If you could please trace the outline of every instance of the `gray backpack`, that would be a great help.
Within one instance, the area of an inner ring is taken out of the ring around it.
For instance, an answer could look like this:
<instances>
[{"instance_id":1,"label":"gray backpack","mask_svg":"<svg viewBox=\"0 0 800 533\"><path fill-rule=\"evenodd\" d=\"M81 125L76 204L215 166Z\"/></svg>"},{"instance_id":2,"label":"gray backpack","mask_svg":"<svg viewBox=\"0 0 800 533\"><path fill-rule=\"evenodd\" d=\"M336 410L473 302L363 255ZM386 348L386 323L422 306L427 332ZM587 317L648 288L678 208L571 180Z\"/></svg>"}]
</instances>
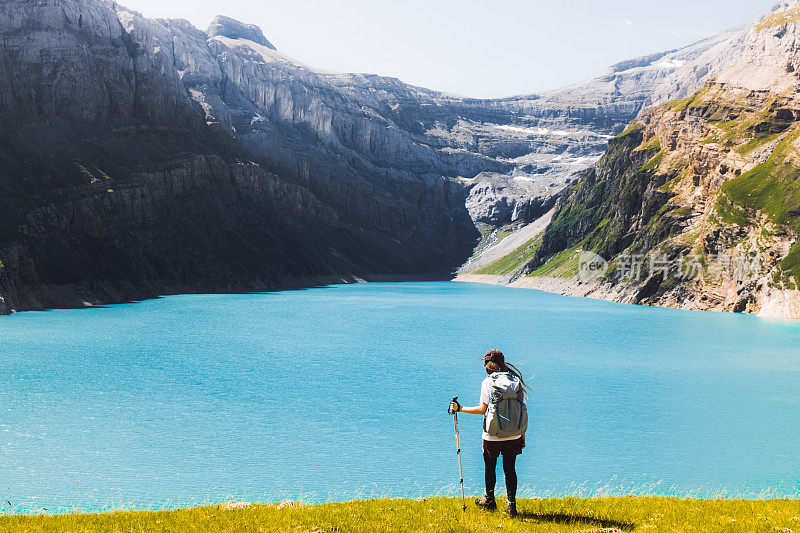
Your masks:
<instances>
[{"instance_id":1,"label":"gray backpack","mask_svg":"<svg viewBox=\"0 0 800 533\"><path fill-rule=\"evenodd\" d=\"M490 397L490 403L484 415L484 429L489 436L500 438L504 438L522 435L526 432L528 421L527 409L525 403L525 393L519 379L509 372L498 372L490 375L491 382Z\"/></svg>"}]
</instances>

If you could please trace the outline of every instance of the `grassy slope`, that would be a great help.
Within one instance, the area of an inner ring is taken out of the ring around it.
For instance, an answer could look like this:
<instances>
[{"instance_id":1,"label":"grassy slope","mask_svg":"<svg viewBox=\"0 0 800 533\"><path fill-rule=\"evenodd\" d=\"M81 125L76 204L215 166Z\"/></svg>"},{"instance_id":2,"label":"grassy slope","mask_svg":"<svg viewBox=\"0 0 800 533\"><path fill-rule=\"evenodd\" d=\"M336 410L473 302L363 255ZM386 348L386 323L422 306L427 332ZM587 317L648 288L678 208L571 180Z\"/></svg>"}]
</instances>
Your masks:
<instances>
[{"instance_id":1,"label":"grassy slope","mask_svg":"<svg viewBox=\"0 0 800 533\"><path fill-rule=\"evenodd\" d=\"M581 244L578 244L557 254L545 264L529 274L528 277L552 277L568 279L577 276L578 272L578 261L581 249Z\"/></svg>"},{"instance_id":2,"label":"grassy slope","mask_svg":"<svg viewBox=\"0 0 800 533\"><path fill-rule=\"evenodd\" d=\"M541 243L541 238L537 236L517 248L509 254L494 261L476 270L474 273L484 275L501 275L510 273L519 268L529 261L533 256Z\"/></svg>"},{"instance_id":3,"label":"grassy slope","mask_svg":"<svg viewBox=\"0 0 800 533\"><path fill-rule=\"evenodd\" d=\"M254 531L316 532L431 531L530 531L539 532L606 531L772 532L800 531L800 500L743 501L739 500L699 500L653 497L616 497L591 499L569 498L519 501L520 518L512 520L502 512L490 513L482 512L470 505L465 513L460 510L460 499L434 498L419 502L408 500L372 500L278 509L274 506L262 505L233 510L212 507L156 512L124 512L103 514L21 517L0 517L0 530L12 532L67 531L125 531L201 532L208 531L239 532Z\"/></svg>"},{"instance_id":4,"label":"grassy slope","mask_svg":"<svg viewBox=\"0 0 800 533\"><path fill-rule=\"evenodd\" d=\"M792 228L796 232L800 232L800 168L789 160L789 154L794 151L793 146L800 136L800 128L789 133L777 146L767 161L725 184L723 188L729 200L746 211L756 210L767 215L774 223ZM800 286L800 243L795 243L791 252L780 264L782 270L792 275L794 279L793 284ZM725 215L725 203L717 206L719 214ZM735 222L742 225L741 219Z\"/></svg>"}]
</instances>

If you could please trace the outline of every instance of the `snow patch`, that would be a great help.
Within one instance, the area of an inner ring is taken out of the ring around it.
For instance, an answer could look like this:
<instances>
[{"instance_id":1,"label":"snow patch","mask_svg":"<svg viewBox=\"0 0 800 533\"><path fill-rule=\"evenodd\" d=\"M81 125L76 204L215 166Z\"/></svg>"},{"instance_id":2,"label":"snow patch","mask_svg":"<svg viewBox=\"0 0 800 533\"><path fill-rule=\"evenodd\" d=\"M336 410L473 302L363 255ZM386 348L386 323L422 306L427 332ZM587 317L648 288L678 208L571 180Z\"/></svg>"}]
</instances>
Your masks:
<instances>
[{"instance_id":1,"label":"snow patch","mask_svg":"<svg viewBox=\"0 0 800 533\"><path fill-rule=\"evenodd\" d=\"M682 67L686 62L682 60L662 58L660 61L652 63L651 66L658 68L665 69L676 69Z\"/></svg>"},{"instance_id":2,"label":"snow patch","mask_svg":"<svg viewBox=\"0 0 800 533\"><path fill-rule=\"evenodd\" d=\"M497 128L505 131L509 131L529 135L547 135L551 133L549 129L537 127L538 128L529 128L517 126L507 125L496 125Z\"/></svg>"},{"instance_id":3,"label":"snow patch","mask_svg":"<svg viewBox=\"0 0 800 533\"><path fill-rule=\"evenodd\" d=\"M497 128L506 131L528 135L541 135L568 136L574 133L581 133L579 132L572 132L565 130L552 130L539 127L531 128L519 126L507 125L492 125Z\"/></svg>"}]
</instances>

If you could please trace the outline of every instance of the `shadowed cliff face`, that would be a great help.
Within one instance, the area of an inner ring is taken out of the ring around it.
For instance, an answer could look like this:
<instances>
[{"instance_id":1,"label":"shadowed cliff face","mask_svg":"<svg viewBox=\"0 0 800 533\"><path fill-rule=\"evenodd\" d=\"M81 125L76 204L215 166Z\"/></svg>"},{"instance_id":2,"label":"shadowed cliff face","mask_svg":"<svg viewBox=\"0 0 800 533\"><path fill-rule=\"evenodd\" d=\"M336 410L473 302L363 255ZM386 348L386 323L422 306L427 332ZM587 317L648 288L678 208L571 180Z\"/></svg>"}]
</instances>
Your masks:
<instances>
[{"instance_id":1,"label":"shadowed cliff face","mask_svg":"<svg viewBox=\"0 0 800 533\"><path fill-rule=\"evenodd\" d=\"M323 137L306 123L314 117L293 117L289 108L301 109L303 89L288 83L271 87L280 97L278 117L269 117L266 86L237 88L229 75L242 66L256 70L256 62L233 65L214 55L203 34L183 22L165 23L147 20L110 2L60 0L44 2L12 1L0 5L0 119L2 126L0 149L0 311L121 301L171 292L259 290L360 277L420 276L429 278L447 275L468 254L477 233L464 207L465 187L444 178L437 158L429 171L421 160L416 167L391 166L409 155L383 156L381 146L362 146L360 152ZM232 105L220 122L210 121L195 87L214 87L206 93L227 99ZM368 117L356 124L336 123L340 135L349 135L355 144L373 128ZM184 60L195 57L205 60L187 75ZM322 94L307 101L313 107L336 95ZM398 151L414 149L414 144L400 139Z\"/></svg>"}]
</instances>

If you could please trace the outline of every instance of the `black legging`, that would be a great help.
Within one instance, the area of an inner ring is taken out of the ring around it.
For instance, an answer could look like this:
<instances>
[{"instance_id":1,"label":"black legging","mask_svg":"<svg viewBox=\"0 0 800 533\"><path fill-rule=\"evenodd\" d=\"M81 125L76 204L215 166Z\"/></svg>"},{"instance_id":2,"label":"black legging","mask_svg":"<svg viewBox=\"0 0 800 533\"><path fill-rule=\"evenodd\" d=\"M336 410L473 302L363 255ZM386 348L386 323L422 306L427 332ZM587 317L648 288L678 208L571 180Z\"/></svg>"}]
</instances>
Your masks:
<instances>
[{"instance_id":1,"label":"black legging","mask_svg":"<svg viewBox=\"0 0 800 533\"><path fill-rule=\"evenodd\" d=\"M517 486L517 475L515 469L516 454L502 454L503 459L502 464L506 482L507 495L509 500L515 501ZM497 457L492 458L484 451L483 456L485 463L485 479L487 494L493 496L496 483L496 473Z\"/></svg>"}]
</instances>

